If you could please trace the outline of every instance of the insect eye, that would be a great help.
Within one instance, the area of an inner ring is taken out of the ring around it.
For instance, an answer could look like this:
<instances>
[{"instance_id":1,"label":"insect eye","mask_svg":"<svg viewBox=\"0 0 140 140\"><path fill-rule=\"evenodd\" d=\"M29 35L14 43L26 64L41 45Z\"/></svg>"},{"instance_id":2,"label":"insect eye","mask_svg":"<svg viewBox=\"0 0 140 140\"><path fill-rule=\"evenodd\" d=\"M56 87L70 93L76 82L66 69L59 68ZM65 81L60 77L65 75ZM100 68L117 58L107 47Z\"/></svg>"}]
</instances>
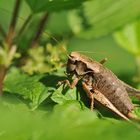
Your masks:
<instances>
[{"instance_id":1,"label":"insect eye","mask_svg":"<svg viewBox=\"0 0 140 140\"><path fill-rule=\"evenodd\" d=\"M68 64L67 67L67 73L74 71L76 67L76 65L72 64Z\"/></svg>"}]
</instances>

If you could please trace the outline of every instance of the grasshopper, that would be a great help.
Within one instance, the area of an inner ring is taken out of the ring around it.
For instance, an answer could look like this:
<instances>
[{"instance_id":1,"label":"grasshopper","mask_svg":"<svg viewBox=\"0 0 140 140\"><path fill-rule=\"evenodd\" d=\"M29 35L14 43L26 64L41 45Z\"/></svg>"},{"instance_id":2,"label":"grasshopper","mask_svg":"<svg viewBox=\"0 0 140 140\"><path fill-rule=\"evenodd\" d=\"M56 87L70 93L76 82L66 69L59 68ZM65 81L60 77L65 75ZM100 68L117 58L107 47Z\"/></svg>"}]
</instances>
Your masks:
<instances>
[{"instance_id":1,"label":"grasshopper","mask_svg":"<svg viewBox=\"0 0 140 140\"><path fill-rule=\"evenodd\" d=\"M66 75L69 77L74 77L74 78L71 84L68 80L62 81L65 82L70 88L74 88L77 84L80 79L82 82L82 86L87 95L91 100L90 105L91 110L93 110L94 106L94 99L96 100L104 106L108 108L122 118L126 120L132 119L136 119L136 117L132 112L134 108L134 106L129 97L129 95L135 95L133 96L139 97L140 91L128 85L119 79L118 78L112 71L103 66L103 65L106 61L106 59L101 60L103 61L98 62L91 59L77 52L72 52L68 57L67 65L66 70Z\"/></svg>"}]
</instances>

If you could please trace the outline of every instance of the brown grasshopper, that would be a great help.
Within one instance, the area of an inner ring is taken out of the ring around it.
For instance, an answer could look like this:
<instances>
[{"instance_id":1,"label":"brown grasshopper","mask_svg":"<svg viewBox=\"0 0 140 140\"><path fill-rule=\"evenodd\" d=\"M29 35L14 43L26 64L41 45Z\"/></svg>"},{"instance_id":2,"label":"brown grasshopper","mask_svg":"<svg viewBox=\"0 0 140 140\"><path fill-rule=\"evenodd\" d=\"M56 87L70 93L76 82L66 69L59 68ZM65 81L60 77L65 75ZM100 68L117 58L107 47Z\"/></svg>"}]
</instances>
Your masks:
<instances>
[{"instance_id":1,"label":"brown grasshopper","mask_svg":"<svg viewBox=\"0 0 140 140\"><path fill-rule=\"evenodd\" d=\"M68 57L67 67L66 69L66 73L68 77L71 76L75 78L71 84L68 80L64 81L69 85L70 88L74 88L77 84L80 79L82 82L82 86L87 95L91 100L91 104L90 106L91 110L93 109L94 105L94 99L101 103L104 106L108 108L114 112L122 118L126 120L129 120L129 118L134 119L136 119L136 117L132 112L134 108L134 106L131 101L128 95L133 95L137 97L139 97L138 92L140 95L140 91L130 86L118 79L116 75L111 71L102 65L105 63L106 59L101 60L103 61L98 62L91 59L77 52L72 52Z\"/></svg>"}]
</instances>

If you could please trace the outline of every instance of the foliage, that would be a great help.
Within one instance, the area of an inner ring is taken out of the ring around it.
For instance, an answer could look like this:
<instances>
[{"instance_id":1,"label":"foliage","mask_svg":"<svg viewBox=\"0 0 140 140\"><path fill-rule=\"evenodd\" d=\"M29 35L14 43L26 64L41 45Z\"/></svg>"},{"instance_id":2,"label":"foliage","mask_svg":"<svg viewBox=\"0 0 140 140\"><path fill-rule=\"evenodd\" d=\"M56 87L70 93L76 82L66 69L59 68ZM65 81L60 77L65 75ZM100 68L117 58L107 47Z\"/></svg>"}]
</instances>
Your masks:
<instances>
[{"instance_id":1,"label":"foliage","mask_svg":"<svg viewBox=\"0 0 140 140\"><path fill-rule=\"evenodd\" d=\"M50 45L52 44L47 44L46 47L39 47L31 49L28 50L29 56L29 57L26 61L28 62L22 67L23 71L28 72L26 73L32 74L36 72L44 73L53 71L61 68L63 65L66 55L65 56L66 51L64 50L66 50L63 44L62 44L55 46Z\"/></svg>"},{"instance_id":2,"label":"foliage","mask_svg":"<svg viewBox=\"0 0 140 140\"><path fill-rule=\"evenodd\" d=\"M12 69L10 73L6 75L5 82L4 90L7 92L11 93L18 94L24 98L30 100L32 108L35 108L49 96L51 92L49 91L52 90L46 87L41 83L39 81L42 77L44 75L39 75L31 76L31 77L26 74L22 73L16 69Z\"/></svg>"},{"instance_id":3,"label":"foliage","mask_svg":"<svg viewBox=\"0 0 140 140\"><path fill-rule=\"evenodd\" d=\"M122 47L131 53L135 56L136 65L137 69L136 76L135 75L134 79L138 84L140 80L140 42L139 44L140 33L139 29L140 25L140 21L138 19L136 22L129 24L120 30L114 33L114 37L117 43L120 44L121 48Z\"/></svg>"},{"instance_id":4,"label":"foliage","mask_svg":"<svg viewBox=\"0 0 140 140\"><path fill-rule=\"evenodd\" d=\"M91 139L133 139L137 139L140 135L139 122L125 122L106 109L96 104L94 112L91 112L89 108L89 100L83 90L80 81L74 89L70 89L66 84L58 85L58 81L66 80L65 69L67 58L67 52L76 51L89 51L88 55L99 61L105 57L109 58L107 65L119 78L136 87L139 82L139 78L136 82L136 77L139 77L140 67L139 25L140 9L140 0L117 0L119 1L109 0L104 1L98 0L41 0L28 0L24 1L20 0L13 0L9 1L1 0L0 7L0 44L0 92L1 96L0 103L0 139L4 140L11 139L17 140L22 139L44 140L45 139L53 140L58 139L82 139L80 140ZM133 113L140 118L140 101L132 97L132 101L136 106ZM16 8L16 15L14 12L14 7L19 6L19 12ZM135 82L131 79L135 76ZM91 53L94 51L100 53ZM134 73L137 69L137 74Z\"/></svg>"},{"instance_id":5,"label":"foliage","mask_svg":"<svg viewBox=\"0 0 140 140\"><path fill-rule=\"evenodd\" d=\"M68 1L62 0L42 0L42 2L41 2L38 0L26 0L26 1L29 5L33 12L38 12L47 11L45 10L50 11L58 11L66 9L70 9L75 8L79 6L85 1L88 1L86 0L76 0L78 1L72 0L66 0Z\"/></svg>"},{"instance_id":6,"label":"foliage","mask_svg":"<svg viewBox=\"0 0 140 140\"><path fill-rule=\"evenodd\" d=\"M140 25L140 21L139 20L135 22L128 25L121 30L116 32L114 35L119 44L131 53L133 53L135 55L139 55L140 53L140 42L139 44L140 33L139 29Z\"/></svg>"},{"instance_id":7,"label":"foliage","mask_svg":"<svg viewBox=\"0 0 140 140\"><path fill-rule=\"evenodd\" d=\"M140 6L140 1L138 0L132 1L134 0L120 0L116 1L112 0L108 0L104 1L100 0L92 0L84 3L83 8L81 8L81 11L73 12L70 17L70 19L73 18L75 19L74 22L71 20L70 21L72 29L78 34L78 36L85 38L95 38L103 36L108 34L121 27L125 25L126 23L131 22L139 17L140 11L139 12ZM77 26L81 27L81 28L78 33L75 31Z\"/></svg>"},{"instance_id":8,"label":"foliage","mask_svg":"<svg viewBox=\"0 0 140 140\"><path fill-rule=\"evenodd\" d=\"M109 120L98 119L96 115L96 113L91 112L87 109L83 110L80 109L80 104L77 102L72 102L72 101L66 103L62 105L57 105L53 111L51 115L46 114L45 111L39 111L31 112L28 110L20 108L15 108L16 110L9 111L9 109L5 106L0 105L2 109L0 111L2 115L1 114L0 125L1 123L0 129L1 133L0 137L4 140L11 139L17 140L20 139L24 140L29 139L33 139L40 140L47 139L51 140L60 139L62 140L67 138L68 139L75 139L73 140L79 139L83 140L88 138L95 139L100 139L104 138L109 139L125 139L129 140L134 139L134 140L138 138L140 134L138 130L133 126L132 125L125 122L120 122L113 119ZM5 124L4 121L8 121ZM10 103L9 106L11 105ZM23 114L24 111L24 116Z\"/></svg>"}]
</instances>

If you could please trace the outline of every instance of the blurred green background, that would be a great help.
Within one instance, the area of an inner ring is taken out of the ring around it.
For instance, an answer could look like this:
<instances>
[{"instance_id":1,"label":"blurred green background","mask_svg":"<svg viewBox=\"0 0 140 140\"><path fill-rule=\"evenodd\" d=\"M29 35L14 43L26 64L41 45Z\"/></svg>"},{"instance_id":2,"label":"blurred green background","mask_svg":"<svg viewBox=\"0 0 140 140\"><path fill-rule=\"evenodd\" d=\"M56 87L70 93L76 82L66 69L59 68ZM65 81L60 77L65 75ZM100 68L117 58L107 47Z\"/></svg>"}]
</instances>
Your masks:
<instances>
[{"instance_id":1,"label":"blurred green background","mask_svg":"<svg viewBox=\"0 0 140 140\"><path fill-rule=\"evenodd\" d=\"M78 51L88 56L97 61L107 58L109 60L104 64L122 80L136 88L140 88L140 24L139 20L140 14L140 0L120 0L116 1L112 0L108 0L104 1L100 0L66 0L21 0L19 11L16 22L16 28L15 28L12 40L12 45L5 41L6 36L7 38L15 4L19 0L11 0L9 1L1 0L0 5L0 68L4 66L6 67L6 73L4 76L4 81L0 81L0 84L4 82L3 94L0 100L0 139L5 140L13 139L14 140L28 140L26 139L34 140L79 139L83 140L90 139L106 139L110 140L127 139L127 140L136 139L140 136L140 128L139 123L129 122L125 122L100 106L92 112L88 108L88 100L79 83L78 88L70 89L63 89L63 86L55 87L58 81L66 79L64 72L68 54L73 51ZM138 116L140 116L140 110L137 106L133 112ZM15 45L18 49L11 55L10 47L14 49ZM37 39L33 40L41 27L42 30ZM139 106L139 100L135 99L132 99L133 103ZM47 13L47 17L43 25L40 24L43 18ZM27 23L26 27L20 32L26 21ZM36 45L31 46L31 44L34 40ZM81 96L84 96L85 100L83 100ZM0 70L0 74L2 75L1 69Z\"/></svg>"}]
</instances>

